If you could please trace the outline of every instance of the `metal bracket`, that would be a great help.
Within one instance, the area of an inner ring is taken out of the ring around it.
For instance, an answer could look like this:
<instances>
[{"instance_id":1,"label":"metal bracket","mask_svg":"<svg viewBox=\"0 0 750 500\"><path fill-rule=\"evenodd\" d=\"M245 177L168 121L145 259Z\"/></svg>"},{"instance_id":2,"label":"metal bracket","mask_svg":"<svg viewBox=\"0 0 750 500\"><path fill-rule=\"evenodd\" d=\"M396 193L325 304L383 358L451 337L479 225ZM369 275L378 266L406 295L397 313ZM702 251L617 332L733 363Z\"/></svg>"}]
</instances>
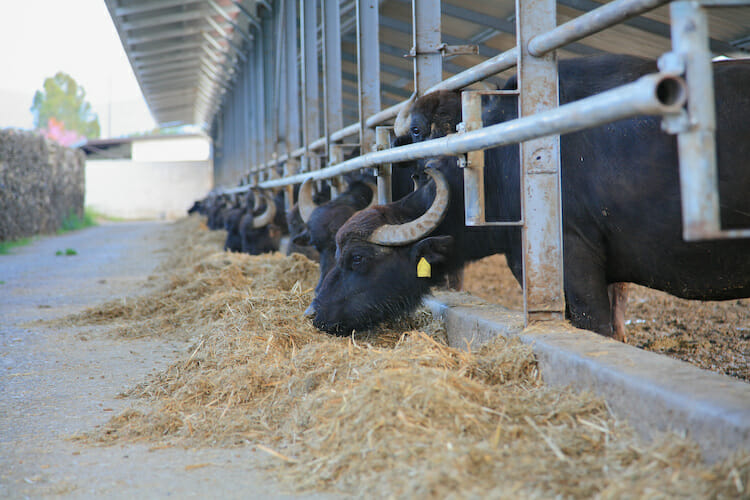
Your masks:
<instances>
[{"instance_id":1,"label":"metal bracket","mask_svg":"<svg viewBox=\"0 0 750 500\"><path fill-rule=\"evenodd\" d=\"M675 52L666 52L660 56L657 63L658 67L661 72L676 75L683 75L686 70L686 63L683 55Z\"/></svg>"},{"instance_id":2,"label":"metal bracket","mask_svg":"<svg viewBox=\"0 0 750 500\"><path fill-rule=\"evenodd\" d=\"M444 42L437 46L436 50L424 51L417 51L416 47L412 47L408 53L402 56L406 58L413 58L420 54L436 54L438 53L445 57L457 55L475 55L479 53L478 45L449 45Z\"/></svg>"},{"instance_id":3,"label":"metal bracket","mask_svg":"<svg viewBox=\"0 0 750 500\"><path fill-rule=\"evenodd\" d=\"M690 129L690 120L687 111L683 109L678 114L665 115L662 117L661 128L664 132L673 135L686 132Z\"/></svg>"}]
</instances>

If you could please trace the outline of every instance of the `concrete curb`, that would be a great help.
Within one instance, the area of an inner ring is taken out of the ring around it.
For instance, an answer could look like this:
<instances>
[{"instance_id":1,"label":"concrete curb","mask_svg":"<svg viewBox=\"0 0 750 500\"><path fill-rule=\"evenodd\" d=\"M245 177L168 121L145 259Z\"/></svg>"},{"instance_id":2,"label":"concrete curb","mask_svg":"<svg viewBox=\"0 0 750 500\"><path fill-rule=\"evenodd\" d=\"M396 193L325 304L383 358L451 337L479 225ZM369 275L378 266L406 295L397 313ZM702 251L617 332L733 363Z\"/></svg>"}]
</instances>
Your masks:
<instances>
[{"instance_id":1,"label":"concrete curb","mask_svg":"<svg viewBox=\"0 0 750 500\"><path fill-rule=\"evenodd\" d=\"M625 419L646 439L663 432L670 431L687 437L699 444L707 461L712 462L729 456L738 451L750 452L750 384L701 369L687 363L633 347L560 322L539 324L523 329L523 314L484 301L468 294L442 292L424 301L434 314L445 322L449 343L458 348L476 348L498 335L518 337L523 343L532 346L537 356L543 379L552 386L569 386L579 391L588 390L604 398L616 416Z\"/></svg>"}]
</instances>

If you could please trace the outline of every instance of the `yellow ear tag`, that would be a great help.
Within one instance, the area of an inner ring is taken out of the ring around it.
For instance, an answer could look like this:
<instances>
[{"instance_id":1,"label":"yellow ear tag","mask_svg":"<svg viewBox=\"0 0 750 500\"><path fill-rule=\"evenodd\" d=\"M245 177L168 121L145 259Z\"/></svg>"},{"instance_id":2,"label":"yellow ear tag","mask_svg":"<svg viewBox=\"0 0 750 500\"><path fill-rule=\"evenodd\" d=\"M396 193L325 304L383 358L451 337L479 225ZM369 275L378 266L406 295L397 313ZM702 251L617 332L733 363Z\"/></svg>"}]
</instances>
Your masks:
<instances>
[{"instance_id":1,"label":"yellow ear tag","mask_svg":"<svg viewBox=\"0 0 750 500\"><path fill-rule=\"evenodd\" d=\"M431 266L429 262L423 257L419 261L417 265L417 277L422 278L431 278Z\"/></svg>"}]
</instances>

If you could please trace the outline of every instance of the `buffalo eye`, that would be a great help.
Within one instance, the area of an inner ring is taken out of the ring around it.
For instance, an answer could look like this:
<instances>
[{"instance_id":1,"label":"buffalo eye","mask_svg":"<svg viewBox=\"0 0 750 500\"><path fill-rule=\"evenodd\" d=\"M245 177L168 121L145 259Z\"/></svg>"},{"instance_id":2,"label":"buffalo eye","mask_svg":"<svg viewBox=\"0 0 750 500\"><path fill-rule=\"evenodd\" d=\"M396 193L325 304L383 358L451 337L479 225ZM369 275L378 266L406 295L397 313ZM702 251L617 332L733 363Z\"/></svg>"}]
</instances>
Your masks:
<instances>
[{"instance_id":1,"label":"buffalo eye","mask_svg":"<svg viewBox=\"0 0 750 500\"><path fill-rule=\"evenodd\" d=\"M366 261L365 257L363 255L359 254L355 254L351 256L350 261L350 268L355 271L361 268L365 265Z\"/></svg>"},{"instance_id":2,"label":"buffalo eye","mask_svg":"<svg viewBox=\"0 0 750 500\"><path fill-rule=\"evenodd\" d=\"M421 134L420 129L417 127L412 127L411 130L412 135L416 137L419 137Z\"/></svg>"}]
</instances>

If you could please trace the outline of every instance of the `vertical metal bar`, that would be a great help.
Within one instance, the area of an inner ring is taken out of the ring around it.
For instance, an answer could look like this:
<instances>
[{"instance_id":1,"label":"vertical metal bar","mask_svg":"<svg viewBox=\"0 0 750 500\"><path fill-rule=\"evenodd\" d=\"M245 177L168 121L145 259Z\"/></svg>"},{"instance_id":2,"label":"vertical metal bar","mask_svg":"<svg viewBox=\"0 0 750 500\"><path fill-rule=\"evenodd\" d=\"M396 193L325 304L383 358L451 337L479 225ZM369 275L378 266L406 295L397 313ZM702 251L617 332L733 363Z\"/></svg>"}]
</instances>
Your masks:
<instances>
[{"instance_id":1,"label":"vertical metal bar","mask_svg":"<svg viewBox=\"0 0 750 500\"><path fill-rule=\"evenodd\" d=\"M330 156L329 160L330 164L334 165L340 163L344 161L344 150L342 146L338 144L331 144ZM342 187L341 177L337 176L329 179L331 191L331 197L332 199L339 195L342 191L341 187Z\"/></svg>"},{"instance_id":2,"label":"vertical metal bar","mask_svg":"<svg viewBox=\"0 0 750 500\"><path fill-rule=\"evenodd\" d=\"M379 23L378 0L356 0L358 89L360 155L374 151L375 139L375 131L365 125L366 118L380 111L380 59L378 27Z\"/></svg>"},{"instance_id":3,"label":"vertical metal bar","mask_svg":"<svg viewBox=\"0 0 750 500\"><path fill-rule=\"evenodd\" d=\"M707 17L704 8L695 2L681 1L670 4L671 26L673 50L681 56L685 63L685 73L688 90L688 111L689 121L687 130L678 134L678 144L684 239L690 241L715 237L720 231L720 220L715 135L715 108L711 54L709 46Z\"/></svg>"},{"instance_id":4,"label":"vertical metal bar","mask_svg":"<svg viewBox=\"0 0 750 500\"><path fill-rule=\"evenodd\" d=\"M285 6L283 0L275 0L273 9L274 17L274 36L275 40L274 44L275 50L273 84L274 91L273 114L276 118L274 132L275 141L273 151L275 162L273 169L274 176L278 178L278 174L284 175L279 169L281 155L286 152L284 150L286 131L286 126L287 114L285 97L286 91L286 87L282 84L285 72L284 61L284 50L285 36L283 28ZM285 197L286 207L288 210L292 198L290 193Z\"/></svg>"},{"instance_id":5,"label":"vertical metal bar","mask_svg":"<svg viewBox=\"0 0 750 500\"><path fill-rule=\"evenodd\" d=\"M258 169L267 161L265 126L266 121L265 110L266 102L264 68L264 56L265 47L264 38L261 33L257 33L255 40L254 52L255 86L255 116L256 142L258 149L257 157L258 161L254 167L255 174L254 178L264 180Z\"/></svg>"},{"instance_id":6,"label":"vertical metal bar","mask_svg":"<svg viewBox=\"0 0 750 500\"><path fill-rule=\"evenodd\" d=\"M250 120L250 137L249 135L251 149L250 178L250 184L255 184L258 180L255 174L255 167L260 161L260 145L258 141L258 132L257 128L258 118L258 105L257 90L258 84L255 73L255 46L248 52L247 59L247 74L249 78L250 92L248 96L250 111L249 122ZM255 45L259 44L256 36Z\"/></svg>"},{"instance_id":7,"label":"vertical metal bar","mask_svg":"<svg viewBox=\"0 0 750 500\"><path fill-rule=\"evenodd\" d=\"M485 223L484 162L484 150L470 152L466 154L463 174L464 180L465 224L469 226L476 226ZM461 93L462 103L462 109L463 131L468 132L480 129L482 125L482 96L480 92L465 91Z\"/></svg>"},{"instance_id":8,"label":"vertical metal bar","mask_svg":"<svg viewBox=\"0 0 750 500\"><path fill-rule=\"evenodd\" d=\"M292 157L291 153L300 147L300 141L301 129L299 93L300 87L298 61L299 52L297 31L299 25L297 21L298 4L297 0L281 0L285 2L284 15L284 29L285 41L284 48L285 52L284 61L286 72L286 94L285 98L287 106L286 149L287 159L285 166L285 175L296 175L299 171L299 165L297 159Z\"/></svg>"},{"instance_id":9,"label":"vertical metal bar","mask_svg":"<svg viewBox=\"0 0 750 500\"><path fill-rule=\"evenodd\" d=\"M317 36L317 0L300 0L301 17L300 22L300 32L302 56L302 75L303 97L302 105L303 125L303 140L305 151L303 158L303 169L313 170L317 169L317 158L309 147L310 143L319 137L319 96Z\"/></svg>"},{"instance_id":10,"label":"vertical metal bar","mask_svg":"<svg viewBox=\"0 0 750 500\"><path fill-rule=\"evenodd\" d=\"M378 204L384 204L392 202L392 163L387 163L379 166L377 169ZM376 141L377 149L381 150L389 148L391 143L393 127L385 126L378 126L376 129Z\"/></svg>"},{"instance_id":11,"label":"vertical metal bar","mask_svg":"<svg viewBox=\"0 0 750 500\"><path fill-rule=\"evenodd\" d=\"M427 89L439 83L442 79L442 55L440 51L441 41L441 0L412 0L412 15L413 45L412 54L414 58L414 87L418 96L423 95Z\"/></svg>"},{"instance_id":12,"label":"vertical metal bar","mask_svg":"<svg viewBox=\"0 0 750 500\"><path fill-rule=\"evenodd\" d=\"M563 267L561 219L560 174L560 156L559 135L555 135L520 143L522 177L522 205L525 223L523 227L524 295L526 321L552 319L562 319L565 307L563 285ZM557 107L559 102L557 65L555 51L535 58L529 53L527 43L535 36L553 29L556 24L555 0L516 0L517 40L519 51L518 77L519 99L519 117L529 116L544 110Z\"/></svg>"},{"instance_id":13,"label":"vertical metal bar","mask_svg":"<svg viewBox=\"0 0 750 500\"><path fill-rule=\"evenodd\" d=\"M274 154L276 143L276 122L277 118L274 110L275 94L277 90L274 84L274 67L275 53L273 12L264 7L261 22L263 33L263 53L262 51L263 63L264 111L265 117L263 125L264 137L265 135L264 145L265 157L263 163L265 164L274 159ZM266 180L272 178L273 167L270 170L263 168L263 179Z\"/></svg>"},{"instance_id":14,"label":"vertical metal bar","mask_svg":"<svg viewBox=\"0 0 750 500\"><path fill-rule=\"evenodd\" d=\"M341 34L339 0L323 0L323 13L322 17L323 27L323 39L324 91L325 125L326 147L326 154L331 164L330 145L330 134L343 128L343 123L341 49Z\"/></svg>"}]
</instances>

